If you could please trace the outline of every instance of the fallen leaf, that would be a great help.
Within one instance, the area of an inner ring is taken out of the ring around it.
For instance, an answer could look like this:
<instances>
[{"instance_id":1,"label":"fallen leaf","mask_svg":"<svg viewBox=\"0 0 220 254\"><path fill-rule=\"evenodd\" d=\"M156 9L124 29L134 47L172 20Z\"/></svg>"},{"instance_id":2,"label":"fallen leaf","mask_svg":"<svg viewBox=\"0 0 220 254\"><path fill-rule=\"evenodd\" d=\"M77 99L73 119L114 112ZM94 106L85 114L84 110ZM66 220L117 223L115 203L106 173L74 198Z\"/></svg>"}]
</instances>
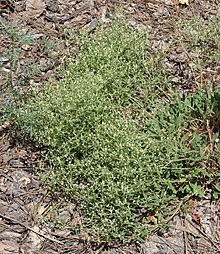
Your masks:
<instances>
[{"instance_id":1,"label":"fallen leaf","mask_svg":"<svg viewBox=\"0 0 220 254\"><path fill-rule=\"evenodd\" d=\"M1 243L0 244L0 253L4 253L3 252L5 249L6 245L5 245Z\"/></svg>"},{"instance_id":2,"label":"fallen leaf","mask_svg":"<svg viewBox=\"0 0 220 254\"><path fill-rule=\"evenodd\" d=\"M44 10L45 6L45 5L44 1L40 0L26 0L26 11L37 10L40 12Z\"/></svg>"},{"instance_id":3,"label":"fallen leaf","mask_svg":"<svg viewBox=\"0 0 220 254\"><path fill-rule=\"evenodd\" d=\"M146 217L148 222L151 222L155 224L158 224L158 219L154 216L149 215L149 216Z\"/></svg>"},{"instance_id":4,"label":"fallen leaf","mask_svg":"<svg viewBox=\"0 0 220 254\"><path fill-rule=\"evenodd\" d=\"M57 229L53 234L53 235L62 237L66 237L71 234L71 231L67 229Z\"/></svg>"},{"instance_id":5,"label":"fallen leaf","mask_svg":"<svg viewBox=\"0 0 220 254\"><path fill-rule=\"evenodd\" d=\"M0 9L5 9L9 7L9 8L14 9L13 2L12 1L2 0L0 2Z\"/></svg>"},{"instance_id":6,"label":"fallen leaf","mask_svg":"<svg viewBox=\"0 0 220 254\"><path fill-rule=\"evenodd\" d=\"M196 224L201 225L201 217L197 214L191 214L192 219Z\"/></svg>"},{"instance_id":7,"label":"fallen leaf","mask_svg":"<svg viewBox=\"0 0 220 254\"><path fill-rule=\"evenodd\" d=\"M183 5L185 5L183 4L189 5L189 0L179 0L179 3Z\"/></svg>"}]
</instances>

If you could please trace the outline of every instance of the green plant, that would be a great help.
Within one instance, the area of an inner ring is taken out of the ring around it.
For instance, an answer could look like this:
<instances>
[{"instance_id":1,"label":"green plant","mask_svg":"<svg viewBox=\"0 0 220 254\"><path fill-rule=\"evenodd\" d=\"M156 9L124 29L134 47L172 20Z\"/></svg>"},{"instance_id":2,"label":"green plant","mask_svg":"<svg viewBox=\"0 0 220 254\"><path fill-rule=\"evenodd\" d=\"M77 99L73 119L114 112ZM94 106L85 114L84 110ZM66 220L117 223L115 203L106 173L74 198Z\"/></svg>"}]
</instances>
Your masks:
<instances>
[{"instance_id":1,"label":"green plant","mask_svg":"<svg viewBox=\"0 0 220 254\"><path fill-rule=\"evenodd\" d=\"M0 75L2 82L0 88L1 97L0 110L0 114L3 115L12 107L14 107L17 101L24 98L28 94L30 93L30 87L31 89L30 81L34 76L40 72L41 68L39 62L39 60L30 53L33 48L37 49L43 53L48 44L44 37L39 39L36 39L33 32L27 32L13 24L1 17L0 18L0 29L2 37L2 42L4 49L0 62L1 69L0 70Z\"/></svg>"},{"instance_id":2,"label":"green plant","mask_svg":"<svg viewBox=\"0 0 220 254\"><path fill-rule=\"evenodd\" d=\"M43 92L36 92L35 96L15 111L13 118L23 131L29 135L40 144L49 148L50 152L48 156L51 168L44 172L44 179L48 179L52 191L62 192L72 200L76 200L83 213L83 229L91 235L91 239L99 241L107 241L113 239L123 241L136 238L143 239L149 232L164 226L167 222L167 215L175 214L184 200L193 195L202 197L207 186L216 188L217 174L219 162L216 158L218 152L212 145L214 141L209 139L207 133L207 121L215 116L214 106L215 96L206 91L198 91L194 94L185 94L181 97L174 91L168 92L167 85L169 78L165 71L159 65L159 59L153 54L149 54L149 48L147 44L149 37L145 32L136 30L121 20L114 20L109 28L101 26L94 36L85 32L77 40L77 54L70 57L66 66L60 69L64 78L58 82L52 79Z\"/></svg>"},{"instance_id":3,"label":"green plant","mask_svg":"<svg viewBox=\"0 0 220 254\"><path fill-rule=\"evenodd\" d=\"M199 17L195 17L189 20L182 20L177 23L176 32L176 41L177 45L181 45L187 53L189 63L193 71L198 72L203 72L204 75L207 72L206 67L213 68L219 64L220 58L220 16L218 13L216 16L206 19ZM202 82L204 82L202 77L201 76Z\"/></svg>"}]
</instances>

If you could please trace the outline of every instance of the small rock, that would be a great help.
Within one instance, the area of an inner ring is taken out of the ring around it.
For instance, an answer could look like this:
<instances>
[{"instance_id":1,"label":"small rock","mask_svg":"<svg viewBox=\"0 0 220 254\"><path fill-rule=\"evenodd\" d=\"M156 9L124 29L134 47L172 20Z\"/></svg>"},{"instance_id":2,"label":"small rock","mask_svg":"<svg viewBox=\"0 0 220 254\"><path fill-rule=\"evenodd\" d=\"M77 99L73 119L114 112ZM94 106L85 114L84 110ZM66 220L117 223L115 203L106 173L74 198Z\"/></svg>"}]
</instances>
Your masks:
<instances>
[{"instance_id":1,"label":"small rock","mask_svg":"<svg viewBox=\"0 0 220 254\"><path fill-rule=\"evenodd\" d=\"M19 184L23 186L21 187L26 187L27 185L31 183L31 179L27 177L21 177L18 182L21 183Z\"/></svg>"},{"instance_id":2,"label":"small rock","mask_svg":"<svg viewBox=\"0 0 220 254\"><path fill-rule=\"evenodd\" d=\"M70 220L72 216L71 215L69 211L65 210L63 211L58 215L60 216L58 216L61 221L61 222L66 223Z\"/></svg>"},{"instance_id":3,"label":"small rock","mask_svg":"<svg viewBox=\"0 0 220 254\"><path fill-rule=\"evenodd\" d=\"M98 25L98 21L100 21L96 18L93 18L89 24L89 29L92 30L96 29L97 25Z\"/></svg>"},{"instance_id":4,"label":"small rock","mask_svg":"<svg viewBox=\"0 0 220 254\"><path fill-rule=\"evenodd\" d=\"M183 52L184 51L182 47L177 47L175 50L178 54Z\"/></svg>"}]
</instances>

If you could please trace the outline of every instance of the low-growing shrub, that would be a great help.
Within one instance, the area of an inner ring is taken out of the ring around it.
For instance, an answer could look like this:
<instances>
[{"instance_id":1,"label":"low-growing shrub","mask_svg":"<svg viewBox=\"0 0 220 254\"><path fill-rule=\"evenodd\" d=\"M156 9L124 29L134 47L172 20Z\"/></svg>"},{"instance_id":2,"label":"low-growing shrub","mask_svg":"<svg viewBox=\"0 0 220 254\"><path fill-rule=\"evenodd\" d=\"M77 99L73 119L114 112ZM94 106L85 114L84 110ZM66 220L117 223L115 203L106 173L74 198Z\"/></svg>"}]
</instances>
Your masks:
<instances>
[{"instance_id":1,"label":"low-growing shrub","mask_svg":"<svg viewBox=\"0 0 220 254\"><path fill-rule=\"evenodd\" d=\"M103 26L93 35L84 33L77 40L78 53L70 58L65 68L61 69L64 78L58 82L52 80L42 93L38 93L16 111L14 119L23 131L28 134L37 142L49 148L51 168L44 173L44 177L49 181L52 190L62 192L76 200L83 214L83 228L90 234L92 239L103 241L111 239L125 240L144 237L151 231L167 222L166 217L174 212L183 199L192 195L203 196L206 187L216 186L218 163L214 146L215 139L210 140L207 134L207 121L214 116L213 101L213 95L204 91L193 94L185 94L182 98L175 92L165 92L169 78L163 68L159 67L159 62L156 56L149 53L148 36L145 31L139 31L120 21L115 20L108 29Z\"/></svg>"}]
</instances>

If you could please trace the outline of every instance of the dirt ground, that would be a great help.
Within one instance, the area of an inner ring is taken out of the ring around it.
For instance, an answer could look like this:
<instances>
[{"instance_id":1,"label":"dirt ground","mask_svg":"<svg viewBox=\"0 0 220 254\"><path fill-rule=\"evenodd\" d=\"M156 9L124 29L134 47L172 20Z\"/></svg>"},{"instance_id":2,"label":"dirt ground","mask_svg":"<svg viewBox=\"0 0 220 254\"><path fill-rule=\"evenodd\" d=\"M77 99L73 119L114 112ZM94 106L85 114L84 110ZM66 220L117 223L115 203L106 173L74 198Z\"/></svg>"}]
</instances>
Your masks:
<instances>
[{"instance_id":1,"label":"dirt ground","mask_svg":"<svg viewBox=\"0 0 220 254\"><path fill-rule=\"evenodd\" d=\"M188 218L182 218L177 215L172 218L172 226L164 233L159 232L149 237L144 243L134 242L124 245L115 245L111 243L94 244L89 241L89 236L80 234L72 229L76 225L80 224L80 214L75 206L64 199L50 193L46 186L39 180L38 168L44 165L42 157L47 151L36 147L23 137L11 122L6 121L0 127L0 254L33 253L51 254L56 253L134 253L157 254L197 254L220 253L220 247L219 202L210 201L209 195L202 201L191 200ZM140 28L146 28L154 35L151 41L153 47L159 48L173 32L171 19L175 17L190 19L196 15L205 18L217 14L220 8L219 1L195 0L126 0L122 1L116 0L84 0L25 0L0 0L0 16L24 32L32 32L37 39L46 36L48 44L55 41L55 46L52 51L42 49L42 45L29 46L23 43L24 53L23 58L38 59L41 70L28 80L27 87L43 85L50 77L61 78L54 68L64 62L66 57L65 52L74 49L74 43L65 42L65 28L73 28L80 29L84 27L94 29L99 21L108 22L119 7L123 7L131 24ZM190 67L187 63L187 57L176 47L167 53L167 67L175 78L172 85L192 89L200 78L199 74L192 75ZM0 33L0 51L1 67L5 70L9 69L8 61L4 53L10 45L8 38L4 33ZM220 67L216 65L214 71L206 75L207 83L211 83L220 86ZM54 56L53 52L64 52L58 57ZM0 84L3 88L3 76L0 75ZM22 58L19 65L23 66ZM23 74L17 72L18 76ZM1 98L0 103L4 104Z\"/></svg>"}]
</instances>

